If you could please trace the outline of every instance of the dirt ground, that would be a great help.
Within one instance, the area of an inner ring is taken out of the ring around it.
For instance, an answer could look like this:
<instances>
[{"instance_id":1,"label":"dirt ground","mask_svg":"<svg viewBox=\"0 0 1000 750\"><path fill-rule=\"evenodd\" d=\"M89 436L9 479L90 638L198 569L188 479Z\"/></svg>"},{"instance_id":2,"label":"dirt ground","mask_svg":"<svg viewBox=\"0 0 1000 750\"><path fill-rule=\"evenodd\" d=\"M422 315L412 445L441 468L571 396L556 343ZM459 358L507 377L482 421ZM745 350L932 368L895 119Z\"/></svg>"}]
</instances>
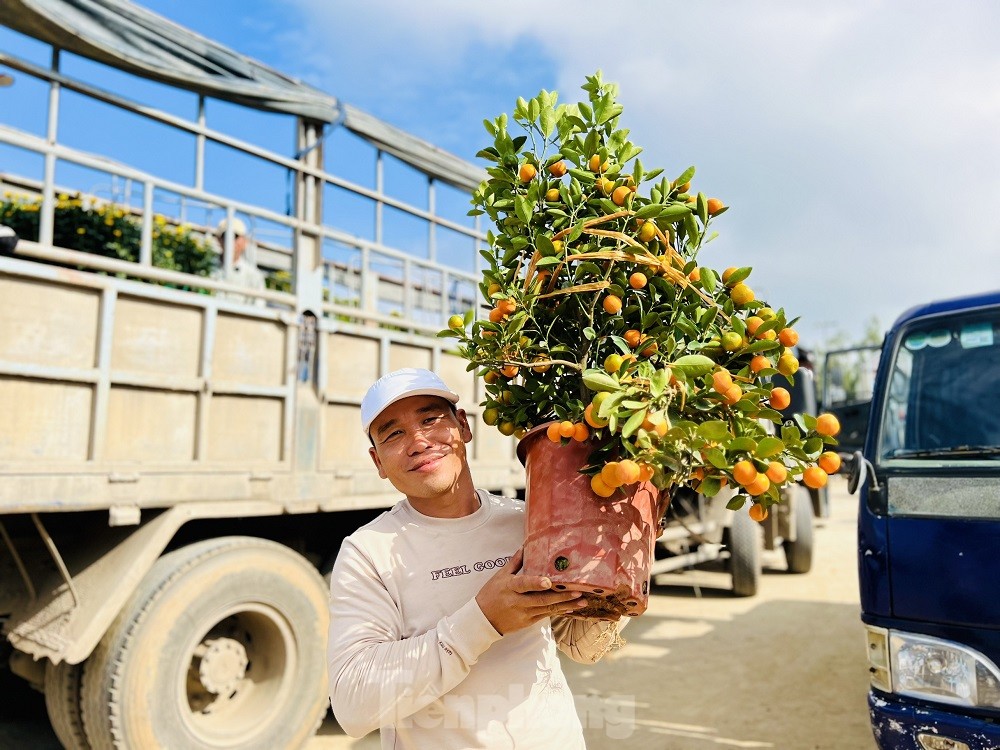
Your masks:
<instances>
[{"instance_id":1,"label":"dirt ground","mask_svg":"<svg viewBox=\"0 0 1000 750\"><path fill-rule=\"evenodd\" d=\"M754 598L736 599L729 594L730 578L719 566L658 577L647 612L628 626L625 648L595 666L564 663L586 731L589 750L709 750L721 748L773 748L777 750L870 750L874 748L866 707L867 676L859 612L855 555L855 499L847 496L842 480L836 478L831 496L832 518L817 522L813 572L805 575L787 575L781 553L767 553L761 591ZM46 720L43 696L29 694L14 706L4 698L0 707L0 748L59 749ZM346 736L329 716L306 750L378 750L377 733L358 740Z\"/></svg>"},{"instance_id":2,"label":"dirt ground","mask_svg":"<svg viewBox=\"0 0 1000 750\"><path fill-rule=\"evenodd\" d=\"M871 750L874 746L866 707L867 677L863 631L860 623L855 548L856 498L847 495L843 480L835 477L831 491L831 518L817 521L813 570L807 575L788 575L781 552L767 553L761 590L754 598L736 599L729 593L730 577L718 566L658 577L647 612L629 624L624 634L628 644L612 658L590 667L563 660L584 726L589 750L707 750L721 748L773 748L777 750ZM346 737L329 718L307 750L378 750L377 733L359 740Z\"/></svg>"}]
</instances>

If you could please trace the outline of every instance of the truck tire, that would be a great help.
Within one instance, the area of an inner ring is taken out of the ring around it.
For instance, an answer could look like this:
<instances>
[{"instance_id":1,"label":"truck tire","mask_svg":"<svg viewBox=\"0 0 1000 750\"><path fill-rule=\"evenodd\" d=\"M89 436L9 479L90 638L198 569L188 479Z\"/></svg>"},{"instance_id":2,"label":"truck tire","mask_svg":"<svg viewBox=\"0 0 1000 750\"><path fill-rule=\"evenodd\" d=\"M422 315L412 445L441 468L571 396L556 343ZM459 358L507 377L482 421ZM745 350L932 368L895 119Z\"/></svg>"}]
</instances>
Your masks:
<instances>
[{"instance_id":1,"label":"truck tire","mask_svg":"<svg viewBox=\"0 0 1000 750\"><path fill-rule=\"evenodd\" d=\"M814 543L813 508L812 497L806 488L794 484L792 488L792 496L791 500L793 516L792 522L795 528L796 538L794 542L787 540L783 541L783 546L788 572L798 574L808 573L811 569Z\"/></svg>"},{"instance_id":2,"label":"truck tire","mask_svg":"<svg viewBox=\"0 0 1000 750\"><path fill-rule=\"evenodd\" d=\"M93 750L153 748L231 748L267 750L301 747L313 735L327 709L325 644L328 618L327 595L318 572L304 559L285 546L256 538L232 537L207 540L173 551L157 561L84 665L82 688L82 715L87 738Z\"/></svg>"},{"instance_id":3,"label":"truck tire","mask_svg":"<svg viewBox=\"0 0 1000 750\"><path fill-rule=\"evenodd\" d=\"M732 579L732 590L734 595L742 597L754 596L757 592L762 572L761 551L761 531L759 525L749 518L745 510L736 511L729 532L730 564Z\"/></svg>"},{"instance_id":4,"label":"truck tire","mask_svg":"<svg viewBox=\"0 0 1000 750\"><path fill-rule=\"evenodd\" d=\"M61 745L67 750L91 750L85 735L81 714L81 681L82 669L81 665L73 665L63 662L56 664L48 662L45 669L44 691L46 707L52 728Z\"/></svg>"}]
</instances>

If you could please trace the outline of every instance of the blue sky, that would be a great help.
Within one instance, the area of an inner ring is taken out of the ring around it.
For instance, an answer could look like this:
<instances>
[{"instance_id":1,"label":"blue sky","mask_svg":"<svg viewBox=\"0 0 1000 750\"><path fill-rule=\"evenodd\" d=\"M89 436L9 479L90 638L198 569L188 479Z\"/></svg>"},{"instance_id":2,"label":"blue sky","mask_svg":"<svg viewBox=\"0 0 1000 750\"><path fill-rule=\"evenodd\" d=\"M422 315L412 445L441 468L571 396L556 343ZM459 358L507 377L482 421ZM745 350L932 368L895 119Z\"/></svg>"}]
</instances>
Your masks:
<instances>
[{"instance_id":1,"label":"blue sky","mask_svg":"<svg viewBox=\"0 0 1000 750\"><path fill-rule=\"evenodd\" d=\"M545 4L514 0L504 3L295 0L147 0L148 7L471 160L487 139L480 121L512 108L515 99L547 88L575 102L584 76L599 68L621 86L622 122L644 148L643 163L676 174L692 163L700 168L694 186L733 207L716 225L722 234L703 257L712 266L753 265L751 281L758 294L800 316L804 343L859 337L873 316L884 327L906 308L931 298L995 289L1000 278L1000 213L993 208L1000 197L1000 86L1000 11L992 3L867 0L833 0L818 6L790 0L682 3L633 0ZM153 129L124 136L114 121L81 107L78 117L101 124L80 136L81 146L134 145L130 160L156 160L164 135ZM286 153L291 150L289 132L223 104L212 103L208 119ZM235 187L251 185L279 203L285 191L283 177L263 171L229 176ZM334 168L359 181L371 181L368 163L345 156ZM45 115L30 107L1 119L35 129ZM172 94L170 106L193 116L193 97ZM19 42L0 29L0 47ZM454 196L452 212L464 208ZM346 202L341 214L354 216Z\"/></svg>"}]
</instances>

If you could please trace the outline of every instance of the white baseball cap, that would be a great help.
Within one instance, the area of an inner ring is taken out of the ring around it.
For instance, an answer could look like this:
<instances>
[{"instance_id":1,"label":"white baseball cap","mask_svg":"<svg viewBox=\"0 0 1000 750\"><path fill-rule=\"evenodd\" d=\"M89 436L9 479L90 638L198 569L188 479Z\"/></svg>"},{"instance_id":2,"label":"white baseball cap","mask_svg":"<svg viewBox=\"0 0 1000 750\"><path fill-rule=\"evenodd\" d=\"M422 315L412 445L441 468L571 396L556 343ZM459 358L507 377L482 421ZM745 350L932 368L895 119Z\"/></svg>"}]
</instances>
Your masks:
<instances>
[{"instance_id":1,"label":"white baseball cap","mask_svg":"<svg viewBox=\"0 0 1000 750\"><path fill-rule=\"evenodd\" d=\"M234 237L245 236L247 233L247 228L245 223L239 218L235 217L232 223L232 232ZM218 224L216 228L216 236L223 236L228 228L228 224L227 219L223 218Z\"/></svg>"},{"instance_id":2,"label":"white baseball cap","mask_svg":"<svg viewBox=\"0 0 1000 750\"><path fill-rule=\"evenodd\" d=\"M361 402L361 416L362 428L366 436L370 436L370 428L374 420L390 405L400 400L411 396L424 395L438 396L454 404L459 401L459 396L449 388L440 377L430 370L418 368L404 368L390 373L377 380L368 390Z\"/></svg>"}]
</instances>

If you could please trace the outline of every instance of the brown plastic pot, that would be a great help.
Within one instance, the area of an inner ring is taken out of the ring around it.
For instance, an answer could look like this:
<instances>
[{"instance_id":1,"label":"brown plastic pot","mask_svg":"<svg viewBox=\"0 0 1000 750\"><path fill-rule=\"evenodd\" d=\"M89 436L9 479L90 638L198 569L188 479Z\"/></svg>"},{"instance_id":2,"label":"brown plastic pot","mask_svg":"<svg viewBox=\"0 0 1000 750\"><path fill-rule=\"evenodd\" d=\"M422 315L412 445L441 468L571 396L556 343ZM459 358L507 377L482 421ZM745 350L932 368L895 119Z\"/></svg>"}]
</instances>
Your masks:
<instances>
[{"instance_id":1,"label":"brown plastic pot","mask_svg":"<svg viewBox=\"0 0 1000 750\"><path fill-rule=\"evenodd\" d=\"M524 574L550 577L555 589L582 591L589 605L574 614L579 617L601 617L638 616L647 608L651 565L663 509L659 505L660 491L651 483L638 483L621 488L608 498L599 497L590 489L590 476L580 473L594 447L591 441L558 444L548 440L545 431L548 425L541 425L528 432L518 445L517 454L526 469L526 527L523 566Z\"/></svg>"}]
</instances>

